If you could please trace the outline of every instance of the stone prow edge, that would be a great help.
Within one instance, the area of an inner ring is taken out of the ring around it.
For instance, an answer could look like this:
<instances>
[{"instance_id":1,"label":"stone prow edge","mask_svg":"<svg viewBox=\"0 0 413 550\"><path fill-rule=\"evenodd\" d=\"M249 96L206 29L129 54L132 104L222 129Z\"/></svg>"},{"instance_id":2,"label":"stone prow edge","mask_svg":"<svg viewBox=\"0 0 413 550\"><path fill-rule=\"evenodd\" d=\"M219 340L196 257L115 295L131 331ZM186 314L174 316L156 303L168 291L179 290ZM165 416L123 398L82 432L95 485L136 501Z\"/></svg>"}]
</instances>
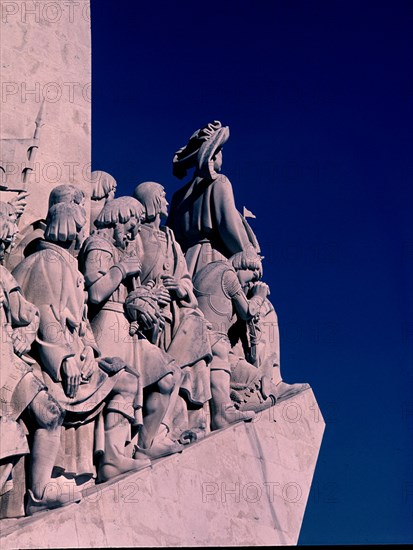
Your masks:
<instances>
[{"instance_id":1,"label":"stone prow edge","mask_svg":"<svg viewBox=\"0 0 413 550\"><path fill-rule=\"evenodd\" d=\"M233 424L223 429L212 432L202 439L190 445L181 453L177 455L170 455L153 461L151 467L145 468L136 472L131 472L118 476L107 482L87 487L85 490L88 498L99 493L105 492L113 486L125 480L132 481L137 480L143 476L147 477L153 475L159 465L176 460L176 457L180 457L201 445L206 445L213 440L229 430L239 430L244 427L248 430L249 427L252 433L254 425L254 421L250 422L242 422ZM31 517L24 517L11 519L0 520L0 540L12 534L34 525L39 524L39 528L45 518L51 518L53 515L62 514L70 516L77 506L81 506L85 499L77 503L73 503L63 508L43 511ZM311 386L301 392L285 400L278 402L272 407L261 412L270 415L273 410L273 421L277 421L276 410L290 401L298 398L304 394L312 391ZM1 528L2 524L7 522L10 525ZM321 420L323 420L320 413Z\"/></svg>"}]
</instances>

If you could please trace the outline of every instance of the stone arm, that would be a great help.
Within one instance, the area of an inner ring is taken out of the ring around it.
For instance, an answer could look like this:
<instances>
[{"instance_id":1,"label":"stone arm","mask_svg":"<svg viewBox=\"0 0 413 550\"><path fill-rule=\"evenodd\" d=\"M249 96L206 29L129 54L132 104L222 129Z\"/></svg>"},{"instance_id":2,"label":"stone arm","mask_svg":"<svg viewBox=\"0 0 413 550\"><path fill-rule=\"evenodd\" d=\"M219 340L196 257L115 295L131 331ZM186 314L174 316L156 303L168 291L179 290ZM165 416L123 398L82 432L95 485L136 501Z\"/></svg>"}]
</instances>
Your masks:
<instances>
[{"instance_id":1,"label":"stone arm","mask_svg":"<svg viewBox=\"0 0 413 550\"><path fill-rule=\"evenodd\" d=\"M197 302L196 298L194 294L192 280L189 274L185 276L180 281L182 286L185 290L185 297L180 300L180 304L184 307L188 307L195 308L197 307Z\"/></svg>"},{"instance_id":2,"label":"stone arm","mask_svg":"<svg viewBox=\"0 0 413 550\"><path fill-rule=\"evenodd\" d=\"M80 368L82 361L81 356L86 353L86 348L92 347L95 352L97 350L85 336L86 323L83 284L83 277L66 262L62 261L59 256L44 252L31 256L27 259L28 265L20 264L14 273L24 292L26 298L36 306L40 316L39 327L36 339L36 347L42 369L56 382L62 382L62 368L71 357Z\"/></svg>"},{"instance_id":3,"label":"stone arm","mask_svg":"<svg viewBox=\"0 0 413 550\"><path fill-rule=\"evenodd\" d=\"M253 295L249 300L243 290L236 274L235 270L229 270L224 273L222 282L224 291L231 300L238 317L246 321L253 319L260 311L260 309L264 302L264 297L257 295ZM263 284L262 289L267 286ZM257 288L261 288L261 286L257 286Z\"/></svg>"},{"instance_id":4,"label":"stone arm","mask_svg":"<svg viewBox=\"0 0 413 550\"><path fill-rule=\"evenodd\" d=\"M99 304L108 299L119 286L127 274L125 269L121 263L114 264L112 254L108 251L98 250L94 249L87 252L84 262L84 269L85 283L88 294L89 301L94 304Z\"/></svg>"},{"instance_id":5,"label":"stone arm","mask_svg":"<svg viewBox=\"0 0 413 550\"><path fill-rule=\"evenodd\" d=\"M61 369L62 363L67 359L76 355L76 352L68 336L66 328L63 324L53 304L39 304L40 319L40 323L37 341L41 365L42 369L46 371L55 382L62 382Z\"/></svg>"},{"instance_id":6,"label":"stone arm","mask_svg":"<svg viewBox=\"0 0 413 550\"><path fill-rule=\"evenodd\" d=\"M180 304L184 307L196 308L198 305L197 300L194 293L193 286L192 278L188 271L186 262L184 256L180 247L178 243L176 242L177 251L178 253L180 273L180 283L185 293L184 297L180 301L179 299Z\"/></svg>"},{"instance_id":7,"label":"stone arm","mask_svg":"<svg viewBox=\"0 0 413 550\"><path fill-rule=\"evenodd\" d=\"M9 202L9 203L13 208L16 214L18 220L19 220L23 213L27 205L27 201L29 194L27 191L20 191L17 196L14 196Z\"/></svg>"},{"instance_id":8,"label":"stone arm","mask_svg":"<svg viewBox=\"0 0 413 550\"><path fill-rule=\"evenodd\" d=\"M39 325L39 314L38 309L24 298L18 283L8 270L0 265L1 289L4 289L7 295L7 315L11 328L11 338L13 342L15 351L18 355L28 352L36 336Z\"/></svg>"},{"instance_id":9,"label":"stone arm","mask_svg":"<svg viewBox=\"0 0 413 550\"><path fill-rule=\"evenodd\" d=\"M11 322L13 328L24 327L31 327L35 330L37 330L39 323L39 316L38 309L32 304L25 299L18 288L15 288L9 295L9 302Z\"/></svg>"},{"instance_id":10,"label":"stone arm","mask_svg":"<svg viewBox=\"0 0 413 550\"><path fill-rule=\"evenodd\" d=\"M241 216L236 207L231 183L224 175L220 175L213 185L211 200L211 204L215 217L215 224L217 233L227 249L229 253L229 257L254 245L251 241L250 236L247 231Z\"/></svg>"},{"instance_id":11,"label":"stone arm","mask_svg":"<svg viewBox=\"0 0 413 550\"><path fill-rule=\"evenodd\" d=\"M30 351L31 346L36 337L40 322L38 309L24 298L19 289L16 289L9 294L9 301L11 325L13 330L11 336L13 342L14 350L18 355L22 355Z\"/></svg>"},{"instance_id":12,"label":"stone arm","mask_svg":"<svg viewBox=\"0 0 413 550\"><path fill-rule=\"evenodd\" d=\"M83 339L85 324L85 307L82 300L84 291L78 286L83 284L83 279L76 279L66 263L61 261L50 262L48 256L41 256L32 268L31 279L29 288L41 280L42 291L37 293L33 288L30 295L31 300L36 303L39 310L40 320L38 335L36 341L41 367L56 382L66 381L62 376L62 368L70 358L76 358L76 363L80 362L80 356L88 344Z\"/></svg>"},{"instance_id":13,"label":"stone arm","mask_svg":"<svg viewBox=\"0 0 413 550\"><path fill-rule=\"evenodd\" d=\"M167 236L171 239L174 256L175 269L174 270L174 276L180 288L180 294L177 294L177 300L182 307L196 308L198 305L194 292L192 279L189 273L184 255L180 245L176 240L173 232L170 228L166 228Z\"/></svg>"}]
</instances>

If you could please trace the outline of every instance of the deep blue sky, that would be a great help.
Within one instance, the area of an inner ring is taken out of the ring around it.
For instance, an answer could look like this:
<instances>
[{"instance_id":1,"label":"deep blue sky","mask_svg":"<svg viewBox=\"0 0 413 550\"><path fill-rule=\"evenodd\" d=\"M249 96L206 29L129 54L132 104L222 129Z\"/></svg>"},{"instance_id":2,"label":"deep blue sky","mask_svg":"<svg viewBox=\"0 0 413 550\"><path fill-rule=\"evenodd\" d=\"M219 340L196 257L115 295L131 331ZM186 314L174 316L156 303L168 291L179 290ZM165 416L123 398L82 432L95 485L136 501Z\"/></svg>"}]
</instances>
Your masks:
<instances>
[{"instance_id":1,"label":"deep blue sky","mask_svg":"<svg viewBox=\"0 0 413 550\"><path fill-rule=\"evenodd\" d=\"M92 0L93 68L93 167L111 172L119 182L119 195L128 194L136 184L149 179L164 183L169 197L182 184L171 175L172 155L196 129L215 118L230 126L231 136L225 147L223 172L231 179L239 208L245 205L258 217L251 222L265 254L265 274L280 321L282 366L285 381L309 381L326 420L327 427L301 534L300 544L413 542L413 402L412 397L413 319L412 315L413 213L412 179L413 3L409 1L368 1L222 0L218 3L188 1Z\"/></svg>"}]
</instances>

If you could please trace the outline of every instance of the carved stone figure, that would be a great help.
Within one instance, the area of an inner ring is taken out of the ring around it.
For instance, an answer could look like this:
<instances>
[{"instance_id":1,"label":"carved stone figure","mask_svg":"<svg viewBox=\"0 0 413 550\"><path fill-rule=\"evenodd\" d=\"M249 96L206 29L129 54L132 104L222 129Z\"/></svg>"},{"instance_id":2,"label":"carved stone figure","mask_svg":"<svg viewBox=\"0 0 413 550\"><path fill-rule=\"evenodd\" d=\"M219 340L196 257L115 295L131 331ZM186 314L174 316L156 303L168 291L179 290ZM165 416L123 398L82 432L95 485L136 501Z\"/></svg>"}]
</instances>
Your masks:
<instances>
[{"instance_id":1,"label":"carved stone figure","mask_svg":"<svg viewBox=\"0 0 413 550\"><path fill-rule=\"evenodd\" d=\"M0 315L1 323L0 344L1 348L0 385L0 411L1 433L0 458L0 496L13 489L13 466L21 456L30 452L25 433L27 427L32 433L29 466L29 487L27 496L26 513L29 515L47 508L59 507L70 502L76 495L47 493L47 484L51 481L52 473L60 443L60 434L64 416L64 412L55 399L49 394L36 364L28 355L39 325L39 313L37 308L23 297L18 283L7 269L2 265L6 251L12 246L17 230L17 216L12 205L0 201ZM22 512L18 509L2 510L2 515L11 516ZM17 484L24 487L24 479L19 479Z\"/></svg>"},{"instance_id":2,"label":"carved stone figure","mask_svg":"<svg viewBox=\"0 0 413 550\"><path fill-rule=\"evenodd\" d=\"M256 412L309 387L305 384L287 384L281 379L277 315L268 297L270 288L262 281L262 261L259 244L247 221L236 209L231 183L221 172L222 148L229 136L229 129L216 120L196 132L174 156L174 174L182 179L190 168L195 170L192 180L174 195L167 225L168 205L164 187L157 182L144 182L135 188L133 197L115 198L116 180L101 170L93 173L91 234L87 239L85 193L73 185L59 185L50 193L47 218L19 240L24 259L11 274L3 264L15 241L18 217L23 213L28 194L23 190L8 203L0 203L0 316L1 324L0 413L2 428L0 455L0 501L10 490L23 456L28 455L29 470L26 514L80 500L79 493L47 494L47 485L53 475L61 473L73 478L88 476L103 482L125 472L148 467L151 460L184 450L183 444L205 434L208 426L215 431L236 422L252 420ZM208 423L202 414L210 403ZM10 266L19 260L9 254Z\"/></svg>"},{"instance_id":3,"label":"carved stone figure","mask_svg":"<svg viewBox=\"0 0 413 550\"><path fill-rule=\"evenodd\" d=\"M43 379L49 391L66 413L59 454L55 466L70 475L95 475L94 456L100 455L98 479L102 481L126 471L137 469L145 465L145 461L137 461L125 455L125 443L130 440L130 426L137 424L136 399L138 388L138 376L119 359L102 358L88 323L84 279L77 266L75 255L80 243L86 221L83 192L71 185L62 185L55 188L50 195L44 242L40 243L38 251L29 256L15 269L14 274L27 298L38 307L40 317L39 330L33 351L41 366Z\"/></svg>"},{"instance_id":4,"label":"carved stone figure","mask_svg":"<svg viewBox=\"0 0 413 550\"><path fill-rule=\"evenodd\" d=\"M250 392L252 388L257 394L258 401L254 403L244 404L243 409L259 410L274 403L276 399L270 399L274 392L263 394L261 385L262 373L243 358L237 357L231 352L231 345L228 335L234 316L248 321L258 316L261 308L268 293L268 285L259 281L260 273L260 261L258 257L252 260L244 251L234 256L231 261L220 260L212 262L197 272L194 278L194 289L201 310L212 326L211 342L213 354L213 359L211 365L211 384L213 398L211 402L211 424L213 428L220 428L226 425L233 414L234 405L229 401L230 389L230 379L239 388ZM251 289L252 297L248 299L242 287L248 283L254 283ZM217 405L223 401L226 395L227 409Z\"/></svg>"},{"instance_id":5,"label":"carved stone figure","mask_svg":"<svg viewBox=\"0 0 413 550\"><path fill-rule=\"evenodd\" d=\"M153 282L159 290L158 302L163 322L162 331L158 331L155 343L173 356L182 371L182 382L177 389L191 404L191 416L196 417L198 409L211 399L210 384L210 376L208 364L212 356L208 335L208 324L198 306L193 290L192 279L188 272L185 258L172 230L162 225L160 220L168 216L168 204L163 186L155 182L143 182L135 188L134 195L144 207L145 213L138 240L134 241L142 248L142 268L140 272L140 280L143 285ZM177 406L175 402L174 411L170 414L175 415L173 421L168 417L164 422L170 430L180 422L177 417ZM181 429L185 425L193 427L197 422L194 417L192 421L181 418ZM146 325L145 333L151 338L156 327ZM187 408L181 409L183 415Z\"/></svg>"},{"instance_id":6,"label":"carved stone figure","mask_svg":"<svg viewBox=\"0 0 413 550\"><path fill-rule=\"evenodd\" d=\"M117 185L115 178L108 173L103 171L94 171L91 173L92 185L91 201L90 222L90 232L96 229L94 223L107 200L112 200L115 196Z\"/></svg>"},{"instance_id":7,"label":"carved stone figure","mask_svg":"<svg viewBox=\"0 0 413 550\"><path fill-rule=\"evenodd\" d=\"M229 332L232 349L231 359L240 357L242 363L245 359L259 369L263 376L261 380L261 387L264 395L272 395L277 402L288 398L308 388L308 383L298 383L290 384L283 381L281 374L279 354L279 341L278 318L273 306L267 296L260 309L259 315L250 319L237 318L231 326ZM232 379L232 387L236 390L242 390L248 392L248 387L239 380ZM254 287L250 282L242 287L247 297L251 298Z\"/></svg>"},{"instance_id":8,"label":"carved stone figure","mask_svg":"<svg viewBox=\"0 0 413 550\"><path fill-rule=\"evenodd\" d=\"M131 197L122 197L107 202L95 222L97 229L84 243L80 259L80 265L85 277L89 297L91 325L103 353L109 354L115 347L119 356L139 374L143 389L143 419L139 433L136 457L145 454L153 458L180 451L182 447L167 438L154 441L169 405L171 394L179 378L179 372L172 357L140 335L137 330L136 318L128 317L126 302L131 310L142 307L142 315L138 318L141 323L144 317L148 323L151 316L149 309L151 289L137 288L134 278L140 273L142 264L133 243L138 233L143 207L137 200Z\"/></svg>"},{"instance_id":9,"label":"carved stone figure","mask_svg":"<svg viewBox=\"0 0 413 550\"><path fill-rule=\"evenodd\" d=\"M173 195L171 209L167 225L173 229L176 238L184 251L190 274L193 275L210 262L229 258L237 252L251 249L259 253L259 246L254 234L245 219L236 209L231 182L225 176L219 173L222 166L222 148L229 137L229 127L223 127L219 121L214 121L193 134L187 145L176 152L173 161L173 174L180 179L185 177L188 169L195 168L193 179Z\"/></svg>"},{"instance_id":10,"label":"carved stone figure","mask_svg":"<svg viewBox=\"0 0 413 550\"><path fill-rule=\"evenodd\" d=\"M219 173L222 167L222 149L229 137L229 127L223 127L219 121L214 121L194 133L186 146L177 151L173 160L173 171L175 176L181 179L185 177L188 170L194 168L194 175L191 181L175 193L172 200L171 211L167 223L174 231L177 239L185 253L189 271L193 276L210 262L228 259L238 253L242 252L253 261L259 256L260 246L254 233L245 218L236 208L231 182L225 176ZM267 372L272 372L272 378L278 385L278 397L286 397L308 387L307 384L290 385L283 382L280 371L280 360L278 322L277 315L270 301L266 297L260 321L250 322L248 327L244 327L250 334L238 335L255 339L251 331L259 330L261 338L256 345L256 357L248 357L253 362L267 368ZM242 323L238 323L238 328L242 331Z\"/></svg>"}]
</instances>

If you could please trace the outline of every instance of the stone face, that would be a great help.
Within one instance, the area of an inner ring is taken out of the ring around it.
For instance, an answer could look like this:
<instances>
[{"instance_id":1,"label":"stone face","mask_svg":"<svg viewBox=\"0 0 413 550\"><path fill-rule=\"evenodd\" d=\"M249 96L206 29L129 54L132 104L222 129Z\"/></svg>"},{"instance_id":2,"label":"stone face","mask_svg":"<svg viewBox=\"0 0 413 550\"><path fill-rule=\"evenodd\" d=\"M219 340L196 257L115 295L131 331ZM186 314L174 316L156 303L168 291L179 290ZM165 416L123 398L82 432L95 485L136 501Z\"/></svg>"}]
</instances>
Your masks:
<instances>
[{"instance_id":1,"label":"stone face","mask_svg":"<svg viewBox=\"0 0 413 550\"><path fill-rule=\"evenodd\" d=\"M19 0L1 2L1 33L0 50L2 81L1 96L0 164L9 172L21 172L21 166L27 159L19 157L17 153L11 159L9 151L12 140L33 138L36 118L44 101L44 108L39 146L28 183L31 198L20 222L20 231L36 220L44 218L47 211L48 197L52 188L63 183L70 183L81 187L86 196L90 197L91 127L91 57L90 2L85 0L58 2ZM0 200L9 200L10 193L1 190Z\"/></svg>"},{"instance_id":2,"label":"stone face","mask_svg":"<svg viewBox=\"0 0 413 550\"><path fill-rule=\"evenodd\" d=\"M185 449L183 453L158 460L153 467L86 490L83 501L60 510L41 513L32 518L4 521L0 524L2 533L1 548L98 547L109 547L247 545L293 545L297 543L325 425L311 388L263 412L251 423L241 423L217 432Z\"/></svg>"}]
</instances>

